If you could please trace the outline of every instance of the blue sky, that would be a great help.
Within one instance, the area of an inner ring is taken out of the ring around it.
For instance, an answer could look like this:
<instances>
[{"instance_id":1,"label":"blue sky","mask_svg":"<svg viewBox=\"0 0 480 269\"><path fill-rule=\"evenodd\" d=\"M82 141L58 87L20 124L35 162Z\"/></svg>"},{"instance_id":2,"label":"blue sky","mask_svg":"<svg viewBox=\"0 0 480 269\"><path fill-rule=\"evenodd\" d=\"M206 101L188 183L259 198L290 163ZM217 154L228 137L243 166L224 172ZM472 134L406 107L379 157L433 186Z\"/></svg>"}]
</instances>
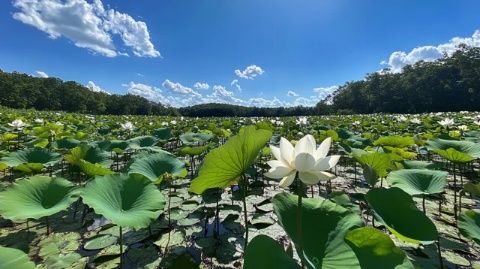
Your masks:
<instances>
[{"instance_id":1,"label":"blue sky","mask_svg":"<svg viewBox=\"0 0 480 269\"><path fill-rule=\"evenodd\" d=\"M0 2L0 70L17 71L39 76L52 76L89 85L92 90L103 90L113 93L133 93L174 106L181 106L209 102L220 102L246 105L269 106L313 105L336 86L351 80L360 79L367 73L390 67L393 72L400 72L403 65L421 60L433 60L443 53L451 53L457 44L463 42L480 47L480 15L480 1L476 0L295 0L168 0L117 1L105 0L15 0Z\"/></svg>"}]
</instances>

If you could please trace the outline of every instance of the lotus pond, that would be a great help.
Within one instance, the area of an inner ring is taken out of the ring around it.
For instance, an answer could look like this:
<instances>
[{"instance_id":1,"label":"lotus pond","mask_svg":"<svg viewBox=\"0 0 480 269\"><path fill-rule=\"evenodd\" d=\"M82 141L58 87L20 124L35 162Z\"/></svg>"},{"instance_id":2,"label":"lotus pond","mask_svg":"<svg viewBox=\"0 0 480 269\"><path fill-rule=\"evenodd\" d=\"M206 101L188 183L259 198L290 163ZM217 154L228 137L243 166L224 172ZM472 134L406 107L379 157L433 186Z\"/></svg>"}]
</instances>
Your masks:
<instances>
[{"instance_id":1,"label":"lotus pond","mask_svg":"<svg viewBox=\"0 0 480 269\"><path fill-rule=\"evenodd\" d=\"M278 118L199 118L136 116L99 116L25 110L13 110L2 108L0 114L0 269L27 268L237 268L260 269L305 268L480 268L480 179L480 113L469 112L410 115L364 115Z\"/></svg>"}]
</instances>

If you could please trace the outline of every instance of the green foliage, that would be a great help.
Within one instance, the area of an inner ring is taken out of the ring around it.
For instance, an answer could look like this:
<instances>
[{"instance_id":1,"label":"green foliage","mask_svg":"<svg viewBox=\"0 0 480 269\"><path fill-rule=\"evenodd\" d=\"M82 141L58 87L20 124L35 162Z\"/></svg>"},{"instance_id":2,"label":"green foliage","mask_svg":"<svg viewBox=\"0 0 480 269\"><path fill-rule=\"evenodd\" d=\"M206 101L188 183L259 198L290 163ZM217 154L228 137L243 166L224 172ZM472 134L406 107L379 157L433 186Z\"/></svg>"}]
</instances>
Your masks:
<instances>
[{"instance_id":1,"label":"green foliage","mask_svg":"<svg viewBox=\"0 0 480 269\"><path fill-rule=\"evenodd\" d=\"M379 230L372 227L361 227L347 232L344 240L348 243L355 253L360 263L361 269L375 269L379 268L386 269L392 268L399 269L414 269L413 265L403 251L395 245L393 241L386 234Z\"/></svg>"},{"instance_id":2,"label":"green foliage","mask_svg":"<svg viewBox=\"0 0 480 269\"><path fill-rule=\"evenodd\" d=\"M350 268L348 269L360 268L359 262L350 246L344 241L344 237L350 229L361 226L362 222L359 216L351 211L331 201L320 198L305 198L302 204L302 235L304 251L303 255L313 268ZM298 196L285 193L278 193L272 200L273 205L280 224L295 244L299 243L299 236L297 233L297 202Z\"/></svg>"},{"instance_id":3,"label":"green foliage","mask_svg":"<svg viewBox=\"0 0 480 269\"><path fill-rule=\"evenodd\" d=\"M244 264L243 269L256 269L260 268L265 269L299 269L301 268L292 257L289 257L282 247L282 246L277 243L277 241L265 235L258 235L250 241L246 249L245 253Z\"/></svg>"},{"instance_id":4,"label":"green foliage","mask_svg":"<svg viewBox=\"0 0 480 269\"><path fill-rule=\"evenodd\" d=\"M401 170L393 171L388 175L387 180L393 187L397 187L401 189L411 195L423 195L434 194L443 192L445 187L447 183L447 172L442 171L438 171L423 169L403 169Z\"/></svg>"},{"instance_id":5,"label":"green foliage","mask_svg":"<svg viewBox=\"0 0 480 269\"><path fill-rule=\"evenodd\" d=\"M22 171L28 173L38 172L45 167L52 166L59 162L61 158L60 154L43 149L33 148L11 152L8 156L2 158L0 161L1 162L10 167L13 167L17 170Z\"/></svg>"},{"instance_id":6,"label":"green foliage","mask_svg":"<svg viewBox=\"0 0 480 269\"><path fill-rule=\"evenodd\" d=\"M162 211L165 204L164 198L160 191L145 177L137 175L121 175L110 175L96 178L88 183L83 191L82 196L84 203L93 208L97 214L101 214L115 224L124 227L138 229L147 227L153 220L157 219Z\"/></svg>"},{"instance_id":7,"label":"green foliage","mask_svg":"<svg viewBox=\"0 0 480 269\"><path fill-rule=\"evenodd\" d=\"M272 135L271 131L262 130L258 130L253 126L248 126L241 129L237 135L229 139L224 145L209 152L206 156L203 164L198 173L198 177L193 180L190 187L190 191L195 193L200 194L207 189L212 188L224 188L231 185L236 182L241 175L251 166L258 155L260 151L269 140Z\"/></svg>"},{"instance_id":8,"label":"green foliage","mask_svg":"<svg viewBox=\"0 0 480 269\"><path fill-rule=\"evenodd\" d=\"M174 155L167 153L156 153L148 155L135 159L133 163L129 166L129 174L138 174L144 176L153 182L158 183L162 181L165 174L172 176L180 176L186 174L185 167L184 163L177 159Z\"/></svg>"},{"instance_id":9,"label":"green foliage","mask_svg":"<svg viewBox=\"0 0 480 269\"><path fill-rule=\"evenodd\" d=\"M377 218L398 238L404 241L417 244L420 243L432 243L438 239L438 233L434 224L423 212L419 211L410 195L399 188L393 187L388 189L382 188L375 188L368 191L366 195L366 200L375 212Z\"/></svg>"},{"instance_id":10,"label":"green foliage","mask_svg":"<svg viewBox=\"0 0 480 269\"><path fill-rule=\"evenodd\" d=\"M375 141L374 140L373 145L378 146L387 146L399 148L406 148L406 147L415 145L415 141L414 141L413 137L405 136L394 135L392 136L383 136L379 138Z\"/></svg>"},{"instance_id":11,"label":"green foliage","mask_svg":"<svg viewBox=\"0 0 480 269\"><path fill-rule=\"evenodd\" d=\"M460 214L458 222L458 227L462 235L468 238L473 240L478 244L480 245L480 213L477 211L472 210L468 210Z\"/></svg>"},{"instance_id":12,"label":"green foliage","mask_svg":"<svg viewBox=\"0 0 480 269\"><path fill-rule=\"evenodd\" d=\"M6 219L15 220L37 219L55 214L65 209L78 198L79 191L72 183L65 179L61 178L54 178L43 176L34 176L32 177L20 180L11 187L0 193L0 215Z\"/></svg>"},{"instance_id":13,"label":"green foliage","mask_svg":"<svg viewBox=\"0 0 480 269\"><path fill-rule=\"evenodd\" d=\"M1 246L0 247L0 269L32 269L36 268L34 263L30 261L28 257L25 253L20 250L13 248L9 248Z\"/></svg>"}]
</instances>

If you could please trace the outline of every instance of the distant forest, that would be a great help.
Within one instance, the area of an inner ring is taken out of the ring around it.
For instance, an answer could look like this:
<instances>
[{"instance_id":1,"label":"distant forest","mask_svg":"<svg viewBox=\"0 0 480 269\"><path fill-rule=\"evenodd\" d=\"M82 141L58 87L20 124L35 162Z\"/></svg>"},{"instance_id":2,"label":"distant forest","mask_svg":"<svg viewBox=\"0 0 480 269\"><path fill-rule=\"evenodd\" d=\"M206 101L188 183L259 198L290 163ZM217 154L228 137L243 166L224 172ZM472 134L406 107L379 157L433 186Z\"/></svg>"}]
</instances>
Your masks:
<instances>
[{"instance_id":1,"label":"distant forest","mask_svg":"<svg viewBox=\"0 0 480 269\"><path fill-rule=\"evenodd\" d=\"M480 110L480 48L462 46L454 54L432 62L420 62L405 67L401 73L393 73L386 69L381 72L368 74L364 80L348 82L314 107L265 108L249 107L225 104L204 104L181 108L168 107L134 95L120 95L95 92L74 81L66 81L56 78L40 78L16 72L11 73L0 71L0 105L13 108L62 111L95 114L105 114L120 115L124 114L147 115L180 115L196 117L223 116L280 116L370 113L382 112L389 113L414 113L463 110L476 111Z\"/></svg>"}]
</instances>

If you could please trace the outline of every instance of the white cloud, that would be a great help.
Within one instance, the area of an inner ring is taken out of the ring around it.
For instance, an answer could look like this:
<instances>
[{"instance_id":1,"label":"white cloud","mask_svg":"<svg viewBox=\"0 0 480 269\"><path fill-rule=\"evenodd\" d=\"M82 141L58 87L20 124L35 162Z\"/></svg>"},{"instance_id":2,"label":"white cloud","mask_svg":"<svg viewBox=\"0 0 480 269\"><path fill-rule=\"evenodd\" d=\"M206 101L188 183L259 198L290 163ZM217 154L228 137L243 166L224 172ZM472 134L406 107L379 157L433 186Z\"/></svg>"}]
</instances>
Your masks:
<instances>
[{"instance_id":1,"label":"white cloud","mask_svg":"<svg viewBox=\"0 0 480 269\"><path fill-rule=\"evenodd\" d=\"M233 92L227 90L224 86L218 85L214 85L213 88L213 96L218 97L233 97Z\"/></svg>"},{"instance_id":2,"label":"white cloud","mask_svg":"<svg viewBox=\"0 0 480 269\"><path fill-rule=\"evenodd\" d=\"M176 93L184 94L186 95L201 96L201 95L190 88L183 85L177 82L171 82L171 81L167 79L162 84L163 87Z\"/></svg>"},{"instance_id":3,"label":"white cloud","mask_svg":"<svg viewBox=\"0 0 480 269\"><path fill-rule=\"evenodd\" d=\"M37 77L44 78L48 78L49 76L48 74L42 71L35 71L35 76Z\"/></svg>"},{"instance_id":4,"label":"white cloud","mask_svg":"<svg viewBox=\"0 0 480 269\"><path fill-rule=\"evenodd\" d=\"M207 90L211 87L210 86L208 83L204 82L196 82L193 87L198 90Z\"/></svg>"},{"instance_id":5,"label":"white cloud","mask_svg":"<svg viewBox=\"0 0 480 269\"><path fill-rule=\"evenodd\" d=\"M14 0L13 6L20 10L12 15L15 19L32 26L48 34L49 38L56 39L62 36L70 40L78 47L88 49L94 53L109 57L128 54L117 49L113 41L113 35L118 35L123 42L124 46L130 48L135 56L144 57L159 57L160 53L155 48L151 41L147 26L144 22L134 20L130 15L111 9L106 10L100 0L94 0L91 4L85 0Z\"/></svg>"},{"instance_id":6,"label":"white cloud","mask_svg":"<svg viewBox=\"0 0 480 269\"><path fill-rule=\"evenodd\" d=\"M97 85L92 81L88 81L88 83L84 86L86 87L90 90L94 92L100 92L108 94L110 94L109 92L103 89L99 86Z\"/></svg>"},{"instance_id":7,"label":"white cloud","mask_svg":"<svg viewBox=\"0 0 480 269\"><path fill-rule=\"evenodd\" d=\"M163 102L164 97L161 93L161 89L148 85L131 81L127 84L123 84L122 86L127 87L127 93L140 96L152 101L157 102Z\"/></svg>"},{"instance_id":8,"label":"white cloud","mask_svg":"<svg viewBox=\"0 0 480 269\"><path fill-rule=\"evenodd\" d=\"M401 51L397 51L392 53L387 61L382 61L381 64L383 65L387 65L391 72L396 73L401 72L403 67L407 65L411 65L417 62L422 61L434 61L440 58L445 54L450 55L454 53L458 49L458 45L463 44L474 47L480 47L480 31L476 30L472 36L464 38L460 37L456 37L452 38L449 42L435 46L430 45L428 46L423 46L415 48L409 52Z\"/></svg>"},{"instance_id":9,"label":"white cloud","mask_svg":"<svg viewBox=\"0 0 480 269\"><path fill-rule=\"evenodd\" d=\"M232 86L236 87L239 92L242 92L243 89L241 87L239 83L238 79L234 79L230 84Z\"/></svg>"},{"instance_id":10,"label":"white cloud","mask_svg":"<svg viewBox=\"0 0 480 269\"><path fill-rule=\"evenodd\" d=\"M295 92L291 90L290 89L287 93L287 96L292 97L298 97L299 95Z\"/></svg>"},{"instance_id":11,"label":"white cloud","mask_svg":"<svg viewBox=\"0 0 480 269\"><path fill-rule=\"evenodd\" d=\"M248 66L242 71L238 69L235 70L235 74L239 77L245 79L254 79L256 76L261 75L265 72L264 71L260 66L255 65L251 65L249 66Z\"/></svg>"}]
</instances>

